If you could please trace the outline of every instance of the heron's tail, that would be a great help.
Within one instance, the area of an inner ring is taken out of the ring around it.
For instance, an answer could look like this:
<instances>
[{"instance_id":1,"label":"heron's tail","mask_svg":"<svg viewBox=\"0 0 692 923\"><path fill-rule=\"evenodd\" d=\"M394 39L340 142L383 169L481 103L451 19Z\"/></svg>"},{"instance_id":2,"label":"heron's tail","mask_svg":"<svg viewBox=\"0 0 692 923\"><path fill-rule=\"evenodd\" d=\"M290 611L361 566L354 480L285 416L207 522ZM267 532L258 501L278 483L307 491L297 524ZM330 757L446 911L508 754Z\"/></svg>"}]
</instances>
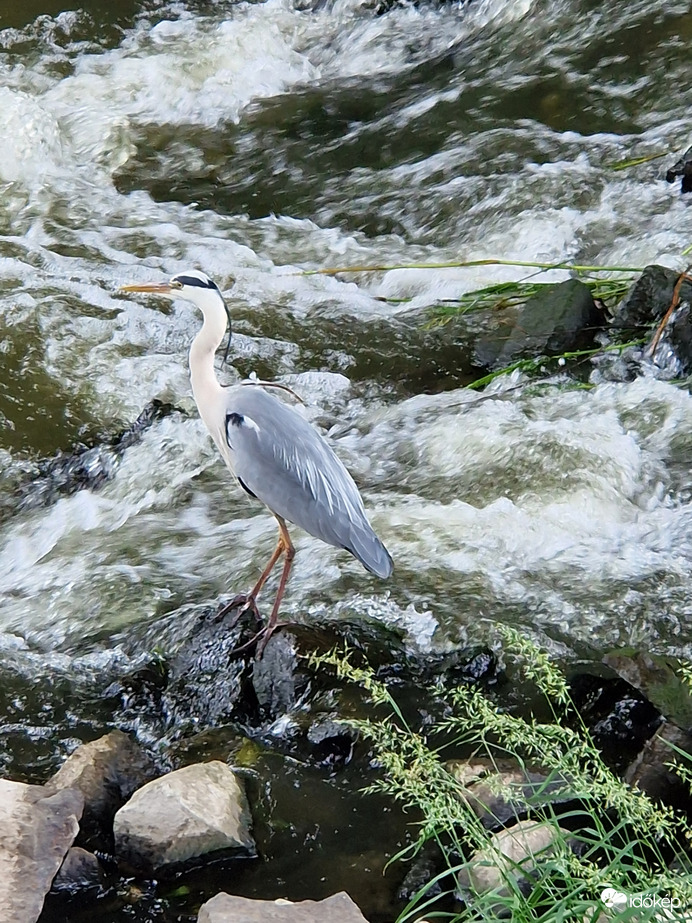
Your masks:
<instances>
[{"instance_id":1,"label":"heron's tail","mask_svg":"<svg viewBox=\"0 0 692 923\"><path fill-rule=\"evenodd\" d=\"M344 547L357 558L367 570L379 577L385 579L391 575L393 568L393 561L386 548L367 522L352 527L349 538L351 542Z\"/></svg>"}]
</instances>

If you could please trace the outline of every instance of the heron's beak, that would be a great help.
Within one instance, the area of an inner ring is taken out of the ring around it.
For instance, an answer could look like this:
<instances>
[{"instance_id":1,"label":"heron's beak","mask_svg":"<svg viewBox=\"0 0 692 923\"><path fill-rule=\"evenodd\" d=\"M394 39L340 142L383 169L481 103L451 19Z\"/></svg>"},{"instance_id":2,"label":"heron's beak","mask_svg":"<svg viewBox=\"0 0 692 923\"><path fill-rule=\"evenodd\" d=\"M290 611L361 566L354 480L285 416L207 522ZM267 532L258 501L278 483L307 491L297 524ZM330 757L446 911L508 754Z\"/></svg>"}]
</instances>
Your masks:
<instances>
[{"instance_id":1,"label":"heron's beak","mask_svg":"<svg viewBox=\"0 0 692 923\"><path fill-rule=\"evenodd\" d=\"M123 293L128 292L135 292L150 293L168 295L172 294L174 290L168 282L154 283L133 284L120 286L118 291Z\"/></svg>"}]
</instances>

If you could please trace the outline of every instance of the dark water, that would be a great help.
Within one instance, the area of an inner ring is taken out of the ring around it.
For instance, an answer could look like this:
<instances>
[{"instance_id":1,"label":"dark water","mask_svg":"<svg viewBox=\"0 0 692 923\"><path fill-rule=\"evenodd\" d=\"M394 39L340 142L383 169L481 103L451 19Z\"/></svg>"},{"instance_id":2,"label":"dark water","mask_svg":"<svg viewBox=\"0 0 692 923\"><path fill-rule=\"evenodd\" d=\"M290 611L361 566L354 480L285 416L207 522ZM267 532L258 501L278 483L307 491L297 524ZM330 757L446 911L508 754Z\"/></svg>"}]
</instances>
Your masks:
<instances>
[{"instance_id":1,"label":"dark water","mask_svg":"<svg viewBox=\"0 0 692 923\"><path fill-rule=\"evenodd\" d=\"M169 654L185 635L186 612L251 584L274 544L271 518L232 486L193 410L185 354L199 323L191 306L121 298L116 287L199 266L227 290L237 334L227 380L253 372L288 382L309 400L308 414L326 430L361 486L372 520L396 559L395 576L386 586L311 537L297 535L298 559L284 610L289 618L369 616L405 628L413 646L487 642L497 621L521 626L560 658L594 660L622 644L689 657L692 538L689 467L692 403L688 392L654 374L621 385L592 376L592 390L530 389L520 374L494 384L488 401L462 388L479 373L470 363L476 319L433 333L425 328L430 306L493 282L527 277L529 270L507 266L302 276L303 269L497 258L642 266L655 260L683 270L692 236L691 209L662 175L674 156L623 171L611 169L621 159L683 149L689 142L688 79L692 17L687 3L476 0L467 4L397 4L387 11L351 0L324 3L83 2L74 12L47 0L5 1L0 12L0 350L0 486L4 515L0 540L0 668L3 676L1 765L9 777L42 781L77 743L124 721L104 689L156 646ZM82 491L44 509L17 509L14 490L37 458L118 432L154 397L190 411L159 422L124 455L116 477L98 492ZM332 858L333 842L355 851L378 814L377 857L395 851L404 833L398 820L391 848L385 846L387 817L355 794L360 778L324 779L311 770L300 783L341 832L331 840L322 821L310 864L290 857L270 891L290 890L295 860L322 894L350 883L347 860ZM269 758L260 775L277 787L276 810L292 813L291 786ZM244 872L239 888L256 894L259 865ZM152 745L157 733L132 719L130 728ZM155 920L157 892L144 902Z\"/></svg>"}]
</instances>

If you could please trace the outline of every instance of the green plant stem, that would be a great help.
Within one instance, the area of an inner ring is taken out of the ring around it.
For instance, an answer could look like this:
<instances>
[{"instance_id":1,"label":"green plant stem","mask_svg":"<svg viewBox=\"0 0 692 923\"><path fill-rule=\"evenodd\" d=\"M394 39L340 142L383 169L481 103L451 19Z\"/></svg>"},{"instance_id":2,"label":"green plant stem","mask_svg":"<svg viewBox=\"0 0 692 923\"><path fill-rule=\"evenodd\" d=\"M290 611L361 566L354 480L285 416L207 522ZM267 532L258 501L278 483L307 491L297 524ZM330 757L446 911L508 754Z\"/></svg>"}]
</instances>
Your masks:
<instances>
[{"instance_id":1,"label":"green plant stem","mask_svg":"<svg viewBox=\"0 0 692 923\"><path fill-rule=\"evenodd\" d=\"M418 270L475 267L498 265L540 269L546 271L559 269L579 273L623 272L632 273L642 273L642 267L597 266L574 264L567 262L550 263L533 261L521 261L492 258L476 260L428 263L368 265L344 267L335 267L301 271L299 275L313 275L317 274L332 275L347 273L378 272L386 272L403 269Z\"/></svg>"},{"instance_id":2,"label":"green plant stem","mask_svg":"<svg viewBox=\"0 0 692 923\"><path fill-rule=\"evenodd\" d=\"M518 369L526 371L533 371L548 363L552 363L562 360L567 361L615 351L621 351L627 348L644 345L646 339L639 339L622 344L613 344L606 346L589 349L570 351L561 354L545 355L529 359L519 360L506 367L493 371L470 383L466 387L474 390L482 388L499 377L509 374Z\"/></svg>"}]
</instances>

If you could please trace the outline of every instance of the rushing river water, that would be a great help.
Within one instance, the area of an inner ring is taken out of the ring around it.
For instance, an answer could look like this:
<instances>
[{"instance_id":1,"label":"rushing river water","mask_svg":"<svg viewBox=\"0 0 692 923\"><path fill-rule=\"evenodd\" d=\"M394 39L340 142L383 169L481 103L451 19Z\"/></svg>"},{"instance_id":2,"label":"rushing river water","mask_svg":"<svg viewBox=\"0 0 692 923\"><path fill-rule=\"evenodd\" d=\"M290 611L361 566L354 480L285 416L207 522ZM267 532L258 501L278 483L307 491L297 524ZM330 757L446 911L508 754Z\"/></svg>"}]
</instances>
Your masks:
<instances>
[{"instance_id":1,"label":"rushing river water","mask_svg":"<svg viewBox=\"0 0 692 923\"><path fill-rule=\"evenodd\" d=\"M228 3L85 0L74 12L55 0L4 0L0 14L0 343L4 360L0 394L2 519L0 538L0 650L31 679L54 663L68 676L112 665L124 638L139 637L142 649L171 646L183 635L190 610L251 585L276 540L273 518L232 484L193 408L187 374L187 348L200 323L191 304L119 297L117 286L201 267L226 291L236 330L229 367L218 369L227 382L252 372L293 385L358 480L374 525L394 556L395 574L387 584L372 578L350 557L302 534L284 612L295 619L358 612L403 625L421 646L484 640L495 621L524 626L559 654L590 658L622 644L691 656L692 540L692 399L687 390L649 374L631 383L597 383L591 390L528 389L520 376L494 383L490 400L462 388L473 376L460 332L428 334L423 330L430 305L497 280L523 278L527 271L511 267L393 271L333 277L300 273L321 267L496 258L643 266L655 260L682 270L692 235L691 211L676 187L665 184L659 161L616 173L610 165L630 156L680 149L689 142L689 60L692 20L687 2L564 0L477 0L467 3L401 3L388 10L360 0ZM115 477L97 492L82 491L44 508L15 509L13 490L33 460L128 425L152 397L169 400L190 413L159 421L124 457ZM69 746L55 727L44 733L57 751Z\"/></svg>"}]
</instances>

